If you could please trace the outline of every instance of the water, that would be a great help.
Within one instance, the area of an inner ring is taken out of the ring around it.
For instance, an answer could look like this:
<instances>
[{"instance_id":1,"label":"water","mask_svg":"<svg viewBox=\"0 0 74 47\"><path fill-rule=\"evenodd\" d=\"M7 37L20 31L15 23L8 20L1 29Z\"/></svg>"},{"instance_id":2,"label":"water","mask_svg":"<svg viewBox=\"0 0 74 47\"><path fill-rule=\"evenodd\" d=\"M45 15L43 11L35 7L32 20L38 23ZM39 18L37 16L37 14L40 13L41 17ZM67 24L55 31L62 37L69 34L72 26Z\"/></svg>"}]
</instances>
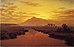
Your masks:
<instances>
[{"instance_id":1,"label":"water","mask_svg":"<svg viewBox=\"0 0 74 47\"><path fill-rule=\"evenodd\" d=\"M49 37L48 34L44 34L40 32L36 31L32 29L30 29L28 33L27 31L25 35L20 35L16 37L18 38L14 39L4 40L1 41L0 39L0 41L2 45L1 47L44 47L57 46L65 46L66 47L64 40L60 40L52 38Z\"/></svg>"}]
</instances>

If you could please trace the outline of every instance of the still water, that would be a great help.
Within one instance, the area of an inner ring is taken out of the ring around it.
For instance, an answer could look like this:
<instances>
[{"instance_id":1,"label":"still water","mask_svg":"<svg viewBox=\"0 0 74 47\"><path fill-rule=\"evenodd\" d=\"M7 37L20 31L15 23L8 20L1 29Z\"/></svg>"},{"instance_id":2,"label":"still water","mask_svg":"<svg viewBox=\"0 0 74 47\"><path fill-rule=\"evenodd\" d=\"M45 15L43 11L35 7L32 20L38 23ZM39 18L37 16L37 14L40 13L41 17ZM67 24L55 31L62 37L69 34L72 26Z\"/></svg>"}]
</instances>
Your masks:
<instances>
[{"instance_id":1,"label":"still water","mask_svg":"<svg viewBox=\"0 0 74 47\"><path fill-rule=\"evenodd\" d=\"M62 46L68 47L65 45L65 41L64 40L60 40L52 38L49 37L48 34L46 34L36 31L32 29L30 29L29 32L26 32L25 35L21 35L17 36L17 38L16 39L2 40L3 41L0 40L2 46L0 47L44 47L57 46L64 47Z\"/></svg>"}]
</instances>

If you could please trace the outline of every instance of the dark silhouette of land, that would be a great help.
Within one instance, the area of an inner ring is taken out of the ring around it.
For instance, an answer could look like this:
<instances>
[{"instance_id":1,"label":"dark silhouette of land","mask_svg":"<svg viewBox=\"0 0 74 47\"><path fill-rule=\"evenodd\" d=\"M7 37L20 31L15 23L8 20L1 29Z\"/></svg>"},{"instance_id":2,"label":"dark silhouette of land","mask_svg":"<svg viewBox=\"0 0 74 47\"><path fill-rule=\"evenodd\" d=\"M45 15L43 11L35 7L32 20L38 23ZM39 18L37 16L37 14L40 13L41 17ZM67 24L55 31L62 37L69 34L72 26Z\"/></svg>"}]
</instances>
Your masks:
<instances>
[{"instance_id":1,"label":"dark silhouette of land","mask_svg":"<svg viewBox=\"0 0 74 47\"><path fill-rule=\"evenodd\" d=\"M49 35L49 37L62 40L65 40L67 42L65 44L72 46L74 46L74 27L69 27L68 25L64 24L63 23L61 27L56 26L53 24L48 24L48 26L40 27L32 28L35 30Z\"/></svg>"},{"instance_id":2,"label":"dark silhouette of land","mask_svg":"<svg viewBox=\"0 0 74 47\"><path fill-rule=\"evenodd\" d=\"M70 46L74 46L74 27L71 27L65 24L62 24L62 26L57 26L54 24L49 24L45 26L28 26L24 27L26 26L21 26L14 24L1 24L0 28L1 28L0 32L1 36L0 34L0 40L13 39L17 38L18 35L24 35L26 31L27 32L28 32L29 28L36 30L36 31L44 33L49 35L49 37L56 39L65 40L66 41L65 45L66 44Z\"/></svg>"},{"instance_id":3,"label":"dark silhouette of land","mask_svg":"<svg viewBox=\"0 0 74 47\"><path fill-rule=\"evenodd\" d=\"M0 29L1 27L0 34L0 40L11 39L13 39L17 38L17 35L21 35L26 34L24 33L29 31L21 26L12 24L1 24Z\"/></svg>"}]
</instances>

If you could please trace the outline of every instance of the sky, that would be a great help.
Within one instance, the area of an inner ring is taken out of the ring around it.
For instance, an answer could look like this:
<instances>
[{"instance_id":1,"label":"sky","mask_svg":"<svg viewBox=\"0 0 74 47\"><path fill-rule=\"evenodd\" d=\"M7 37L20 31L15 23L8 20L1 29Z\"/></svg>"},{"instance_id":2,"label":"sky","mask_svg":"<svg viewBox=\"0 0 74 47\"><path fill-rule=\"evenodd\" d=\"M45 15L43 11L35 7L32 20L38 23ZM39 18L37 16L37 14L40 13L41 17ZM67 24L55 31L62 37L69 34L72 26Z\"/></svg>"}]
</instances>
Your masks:
<instances>
[{"instance_id":1,"label":"sky","mask_svg":"<svg viewBox=\"0 0 74 47\"><path fill-rule=\"evenodd\" d=\"M39 18L47 20L51 20L49 19L54 20L58 20L59 18L59 21L67 20L71 22L72 21L74 21L73 17L74 19L74 13L73 15L74 11L74 0L1 0L0 3L1 1L0 10L3 8L5 8L5 9L6 10L8 11L4 11L3 11L1 16L0 14L0 23L17 23L18 24L24 22L29 19L33 17ZM3 6L3 4L7 5L7 7ZM6 9L7 8L9 8L11 9ZM9 13L10 12L12 13ZM65 13L66 12L68 13ZM73 13L70 13L71 12Z\"/></svg>"}]
</instances>

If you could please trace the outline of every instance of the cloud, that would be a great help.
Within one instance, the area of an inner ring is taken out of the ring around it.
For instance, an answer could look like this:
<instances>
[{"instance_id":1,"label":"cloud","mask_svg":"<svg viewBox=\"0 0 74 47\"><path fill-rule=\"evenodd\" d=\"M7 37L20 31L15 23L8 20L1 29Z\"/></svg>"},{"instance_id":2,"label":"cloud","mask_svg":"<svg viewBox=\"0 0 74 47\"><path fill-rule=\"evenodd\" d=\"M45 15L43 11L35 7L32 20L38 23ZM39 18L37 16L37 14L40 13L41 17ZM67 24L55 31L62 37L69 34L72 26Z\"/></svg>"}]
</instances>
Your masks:
<instances>
[{"instance_id":1,"label":"cloud","mask_svg":"<svg viewBox=\"0 0 74 47\"><path fill-rule=\"evenodd\" d=\"M65 10L60 12L61 14L65 14L68 15L64 17L74 17L74 9L69 9L71 10Z\"/></svg>"},{"instance_id":2,"label":"cloud","mask_svg":"<svg viewBox=\"0 0 74 47\"><path fill-rule=\"evenodd\" d=\"M20 1L20 3L22 3L32 6L39 6L39 4L37 3L26 1Z\"/></svg>"},{"instance_id":3,"label":"cloud","mask_svg":"<svg viewBox=\"0 0 74 47\"><path fill-rule=\"evenodd\" d=\"M55 13L54 17L55 16L62 18L67 18L71 19L72 18L73 20L74 16L74 9L65 9L61 10L53 11Z\"/></svg>"},{"instance_id":4,"label":"cloud","mask_svg":"<svg viewBox=\"0 0 74 47\"><path fill-rule=\"evenodd\" d=\"M35 13L28 13L31 15L39 15L41 14Z\"/></svg>"},{"instance_id":5,"label":"cloud","mask_svg":"<svg viewBox=\"0 0 74 47\"><path fill-rule=\"evenodd\" d=\"M74 18L74 16L59 16L59 17L70 18Z\"/></svg>"},{"instance_id":6,"label":"cloud","mask_svg":"<svg viewBox=\"0 0 74 47\"><path fill-rule=\"evenodd\" d=\"M68 3L73 3L74 1L74 0L44 0L47 1L56 1Z\"/></svg>"},{"instance_id":7,"label":"cloud","mask_svg":"<svg viewBox=\"0 0 74 47\"><path fill-rule=\"evenodd\" d=\"M63 9L62 10L67 8L63 7L60 7L59 9Z\"/></svg>"}]
</instances>

